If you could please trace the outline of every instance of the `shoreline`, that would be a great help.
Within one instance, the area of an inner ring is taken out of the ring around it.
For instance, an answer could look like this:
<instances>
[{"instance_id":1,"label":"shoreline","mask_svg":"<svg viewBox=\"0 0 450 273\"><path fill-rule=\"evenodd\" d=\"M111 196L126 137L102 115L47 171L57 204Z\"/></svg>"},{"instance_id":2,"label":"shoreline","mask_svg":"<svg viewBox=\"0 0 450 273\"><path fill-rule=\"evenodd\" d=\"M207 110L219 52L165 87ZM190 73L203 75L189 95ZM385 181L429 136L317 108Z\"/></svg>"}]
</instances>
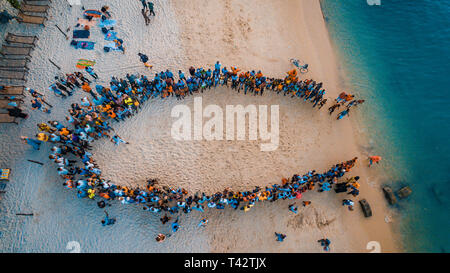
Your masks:
<instances>
[{"instance_id":1,"label":"shoreline","mask_svg":"<svg viewBox=\"0 0 450 273\"><path fill-rule=\"evenodd\" d=\"M360 200L363 196L367 196L373 212L374 212L371 221L364 221L367 219L362 218L361 221L367 240L371 240L380 242L382 252L401 252L403 248L401 241L401 234L395 234L395 230L400 217L395 217L395 212L388 208L386 200L382 191L379 178L382 171L375 166L370 169L365 166L367 158L364 153L360 148L361 144L365 144L369 142L368 136L364 133L360 134L367 131L364 128L364 124L360 123L356 118L350 118L350 125L354 139L354 145L359 155L360 160L355 172L360 170L363 180L367 183L361 183L361 195ZM345 73L338 65L336 61L340 56L335 54L336 47L332 41L322 8L321 0L319 0L319 8L323 24L325 28L326 34L330 47L330 51L334 58L334 71L336 78L335 86L337 90L344 85L348 85L343 78L341 73ZM386 223L384 219L385 215L389 215L391 219L391 223ZM356 115L360 115L359 110Z\"/></svg>"},{"instance_id":2,"label":"shoreline","mask_svg":"<svg viewBox=\"0 0 450 273\"><path fill-rule=\"evenodd\" d=\"M260 1L254 13L248 8L256 2L241 4L234 1L225 1L224 7L218 4L213 7L222 11L219 15L214 9L208 6L204 7L206 18L196 19L195 14L186 15L182 9L175 6L176 14L182 29L181 34L188 62L185 66L199 64L201 59L212 64L216 58L229 65L238 63L243 70L254 67L260 67L270 75L279 75L289 70L288 59L298 55L294 52L302 52L300 58L310 65L310 71L305 77L324 82L328 97L335 98L339 94L340 80L336 60L322 10L319 1L306 0L304 1L290 2L284 6ZM365 161L357 145L366 141L358 138L358 130L362 127L353 120L341 120L339 125L331 125L345 132L341 135L342 139L346 139L347 153L359 156L360 160L352 174L362 176L360 199L367 198L374 212L374 216L366 220L359 211L359 203L352 215L342 213L342 229L348 223L352 223L352 235L348 234L348 239L352 241L346 251L355 252L368 252L366 245L360 242L379 241L383 252L399 252L391 226L385 223L384 216L387 212L385 200L380 189L374 189L368 184L369 180ZM227 35L227 30L233 26L230 19L220 15L227 13L239 23L236 27L244 26L252 30L242 35L236 31L227 42L223 47L213 42L221 40L215 36L222 31ZM275 30L264 28L269 26L259 21L256 25L252 22L258 19L258 13L267 15L267 20L279 27L280 36L274 36L280 43L285 42L282 47L272 42L270 38L263 36L273 36ZM237 251L256 251L254 247L240 246L235 241L231 247L215 247L214 251L221 252L233 248ZM212 245L226 242L225 235L219 235L213 232L210 234ZM289 246L290 251L302 251L301 248ZM248 48L246 44L258 44L258 48ZM198 1L192 1L191 7L198 5ZM258 24L263 24L262 30L258 28ZM223 23L215 25L215 20ZM236 240L246 240L239 236ZM251 34L258 31L259 36ZM191 38L188 34L196 33ZM324 119L327 114L321 113ZM273 250L275 246L267 246ZM258 57L263 61L257 62ZM295 24L291 24L294 17ZM284 55L281 51L288 51ZM230 55L223 54L230 51ZM255 18L247 21L246 18ZM202 47L203 51L197 49ZM312 168L319 168L320 165ZM216 47L223 51L218 51ZM239 226L234 229L239 230ZM281 55L286 57L275 56Z\"/></svg>"},{"instance_id":3,"label":"shoreline","mask_svg":"<svg viewBox=\"0 0 450 273\"><path fill-rule=\"evenodd\" d=\"M399 225L400 218L394 210L388 207L387 202L382 191L380 182L380 173L382 170L373 168L364 170L364 176L368 177L377 176L376 181L370 181L369 186L370 195L372 196L376 195L377 206L371 206L377 210L381 210L383 214L389 216L391 225L388 227L389 235L385 236L384 231L380 231L369 224L365 224L366 233L375 233L377 237L383 238L383 242L389 242L388 244L383 243L382 253L385 250L387 245L387 252L403 252L404 250L401 234L397 234ZM369 143L369 138L363 123L357 121L361 118L361 114L358 111L358 119L354 118L351 121L355 139L355 145L360 146L359 150L362 155L366 152L361 150L362 145ZM323 21L327 31L327 35L333 52L337 52L337 47L333 42L327 26L326 18L323 13L322 0L319 0L320 7L320 11L322 15ZM336 64L336 71L339 81L344 85L350 85L344 81L342 73L346 73ZM337 60L342 57L337 54L335 59ZM377 222L383 221L378 217ZM369 171L371 174L368 176Z\"/></svg>"}]
</instances>

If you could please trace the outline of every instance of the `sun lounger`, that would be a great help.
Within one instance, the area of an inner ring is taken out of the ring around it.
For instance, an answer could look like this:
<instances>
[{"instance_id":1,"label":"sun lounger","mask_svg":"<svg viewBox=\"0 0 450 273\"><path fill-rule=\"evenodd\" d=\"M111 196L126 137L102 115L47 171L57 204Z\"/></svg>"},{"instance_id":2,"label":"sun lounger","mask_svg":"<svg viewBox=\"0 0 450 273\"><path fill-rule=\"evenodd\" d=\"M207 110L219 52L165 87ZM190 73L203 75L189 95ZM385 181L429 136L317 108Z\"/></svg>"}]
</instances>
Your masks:
<instances>
[{"instance_id":1,"label":"sun lounger","mask_svg":"<svg viewBox=\"0 0 450 273\"><path fill-rule=\"evenodd\" d=\"M12 123L19 124L16 122L16 118L12 116L9 116L9 114L0 114L0 123Z\"/></svg>"},{"instance_id":2,"label":"sun lounger","mask_svg":"<svg viewBox=\"0 0 450 273\"><path fill-rule=\"evenodd\" d=\"M38 16L27 15L21 12L19 12L17 18L18 16L18 21L21 23L25 23L42 25L46 26L45 25L46 17Z\"/></svg>"},{"instance_id":3,"label":"sun lounger","mask_svg":"<svg viewBox=\"0 0 450 273\"><path fill-rule=\"evenodd\" d=\"M10 33L8 33L5 40L8 44L12 43L16 44L29 45L34 46L36 41L38 40L37 36L32 36L18 35Z\"/></svg>"},{"instance_id":4,"label":"sun lounger","mask_svg":"<svg viewBox=\"0 0 450 273\"><path fill-rule=\"evenodd\" d=\"M0 79L6 79L21 80L25 81L25 78L27 74L27 71L16 71L6 70L0 69Z\"/></svg>"},{"instance_id":5,"label":"sun lounger","mask_svg":"<svg viewBox=\"0 0 450 273\"><path fill-rule=\"evenodd\" d=\"M0 59L0 68L23 68L24 70L28 70L27 63L30 61L27 59L15 59L4 58Z\"/></svg>"},{"instance_id":6,"label":"sun lounger","mask_svg":"<svg viewBox=\"0 0 450 273\"><path fill-rule=\"evenodd\" d=\"M26 12L43 13L47 13L49 6L47 5L42 5L28 4L25 2L24 4L20 5L20 9L22 12Z\"/></svg>"},{"instance_id":7,"label":"sun lounger","mask_svg":"<svg viewBox=\"0 0 450 273\"><path fill-rule=\"evenodd\" d=\"M19 100L15 100L15 101L8 99L0 99L0 109L11 109L15 107L20 107L20 104L23 103ZM16 102L17 106L16 106L7 105L12 102Z\"/></svg>"},{"instance_id":8,"label":"sun lounger","mask_svg":"<svg viewBox=\"0 0 450 273\"><path fill-rule=\"evenodd\" d=\"M6 95L15 96L24 95L23 93L25 89L25 87L23 86L11 86L4 89L5 90L0 90L0 95Z\"/></svg>"},{"instance_id":9,"label":"sun lounger","mask_svg":"<svg viewBox=\"0 0 450 273\"><path fill-rule=\"evenodd\" d=\"M32 49L31 47L19 47L9 46L3 45L1 52L2 55L19 55L30 56Z\"/></svg>"}]
</instances>

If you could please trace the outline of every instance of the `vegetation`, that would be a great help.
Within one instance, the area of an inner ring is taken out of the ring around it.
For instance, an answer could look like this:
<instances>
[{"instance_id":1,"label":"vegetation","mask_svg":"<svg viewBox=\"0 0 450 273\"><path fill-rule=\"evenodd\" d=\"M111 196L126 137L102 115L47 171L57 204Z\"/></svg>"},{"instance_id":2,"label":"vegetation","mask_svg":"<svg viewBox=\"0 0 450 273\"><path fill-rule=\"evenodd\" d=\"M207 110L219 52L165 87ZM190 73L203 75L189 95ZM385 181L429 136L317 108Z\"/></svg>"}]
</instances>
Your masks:
<instances>
[{"instance_id":1,"label":"vegetation","mask_svg":"<svg viewBox=\"0 0 450 273\"><path fill-rule=\"evenodd\" d=\"M14 8L18 9L20 8L20 4L18 0L7 0Z\"/></svg>"}]
</instances>

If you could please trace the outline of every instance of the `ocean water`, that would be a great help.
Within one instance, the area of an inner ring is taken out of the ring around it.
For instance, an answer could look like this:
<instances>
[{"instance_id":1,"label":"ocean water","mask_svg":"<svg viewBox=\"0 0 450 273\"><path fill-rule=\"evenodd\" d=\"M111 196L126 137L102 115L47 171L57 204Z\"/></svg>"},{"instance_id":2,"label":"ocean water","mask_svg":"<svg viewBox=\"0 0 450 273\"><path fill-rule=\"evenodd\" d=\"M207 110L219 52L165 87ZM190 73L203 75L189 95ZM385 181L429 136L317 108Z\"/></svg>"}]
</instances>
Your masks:
<instances>
[{"instance_id":1,"label":"ocean water","mask_svg":"<svg viewBox=\"0 0 450 273\"><path fill-rule=\"evenodd\" d=\"M383 183L390 185L396 190L404 185L410 185L413 191L412 195L392 209L399 215L400 223L396 229L401 233L405 250L415 252L450 252L450 245L450 202L449 198L450 192L450 89L450 0L416 0L412 1L398 0L381 0L381 5L368 5L366 0L337 1L333 0L321 0L322 8L343 75L345 87L362 97L366 98L366 105L359 109L364 109L359 121L365 123L370 142L366 148L369 153L382 155L384 159L380 167L383 172Z\"/></svg>"}]
</instances>

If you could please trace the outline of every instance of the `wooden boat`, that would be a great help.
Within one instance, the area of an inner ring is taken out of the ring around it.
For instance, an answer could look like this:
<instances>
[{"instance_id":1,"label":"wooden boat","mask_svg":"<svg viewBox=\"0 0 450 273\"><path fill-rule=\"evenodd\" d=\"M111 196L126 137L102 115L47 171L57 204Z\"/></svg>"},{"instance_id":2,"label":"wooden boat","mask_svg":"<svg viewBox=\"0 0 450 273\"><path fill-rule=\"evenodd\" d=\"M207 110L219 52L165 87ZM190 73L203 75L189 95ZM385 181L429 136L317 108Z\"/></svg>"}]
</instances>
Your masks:
<instances>
[{"instance_id":1,"label":"wooden boat","mask_svg":"<svg viewBox=\"0 0 450 273\"><path fill-rule=\"evenodd\" d=\"M408 186L406 186L397 191L397 194L399 198L403 199L407 197L412 193L412 189Z\"/></svg>"},{"instance_id":2,"label":"wooden boat","mask_svg":"<svg viewBox=\"0 0 450 273\"><path fill-rule=\"evenodd\" d=\"M389 186L384 186L383 189L384 194L390 205L395 205L397 203L397 199L393 191Z\"/></svg>"},{"instance_id":3,"label":"wooden boat","mask_svg":"<svg viewBox=\"0 0 450 273\"><path fill-rule=\"evenodd\" d=\"M359 201L360 204L363 211L365 217L370 217L372 216L372 212L371 208L369 204L366 200L367 199L363 199Z\"/></svg>"}]
</instances>

